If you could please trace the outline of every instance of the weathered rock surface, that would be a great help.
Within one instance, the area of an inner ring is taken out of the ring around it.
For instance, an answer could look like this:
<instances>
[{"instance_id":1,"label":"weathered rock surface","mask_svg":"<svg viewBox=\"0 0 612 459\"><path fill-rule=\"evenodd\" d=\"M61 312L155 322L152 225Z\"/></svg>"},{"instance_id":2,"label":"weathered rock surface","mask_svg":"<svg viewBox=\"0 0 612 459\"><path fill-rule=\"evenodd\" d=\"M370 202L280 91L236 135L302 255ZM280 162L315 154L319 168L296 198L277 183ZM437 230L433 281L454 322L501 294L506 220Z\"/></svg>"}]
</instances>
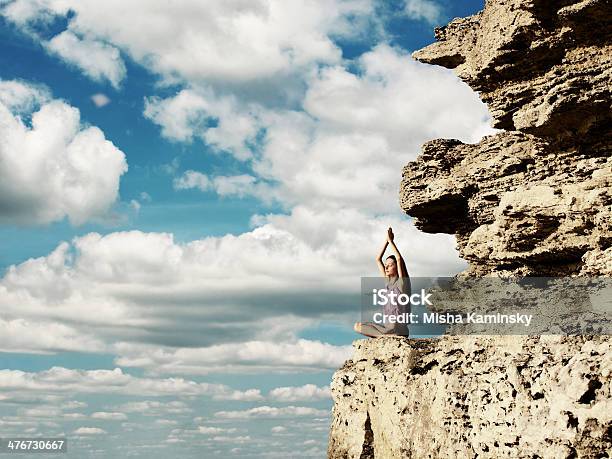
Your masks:
<instances>
[{"instance_id":1,"label":"weathered rock surface","mask_svg":"<svg viewBox=\"0 0 612 459\"><path fill-rule=\"evenodd\" d=\"M470 263L467 275L484 275L492 273L530 275L597 274L612 275L612 121L611 101L612 75L612 2L605 0L563 1L527 0L492 0L480 14L464 19L457 19L435 32L439 41L413 54L419 60L451 68L479 94L488 105L497 127L508 131L483 138L479 144L467 145L455 140L434 140L424 145L422 155L404 169L400 200L401 206L422 231L456 233L460 255Z\"/></svg>"},{"instance_id":2,"label":"weathered rock surface","mask_svg":"<svg viewBox=\"0 0 612 459\"><path fill-rule=\"evenodd\" d=\"M464 276L612 276L612 2L606 0L487 0L484 11L436 30L437 42L413 54L417 60L454 69L488 104L496 127L505 130L474 145L439 139L425 143L421 156L404 168L400 194L400 205L423 232L455 234L460 255L470 263ZM332 386L334 405L328 452L329 458L599 458L612 456L611 352L609 335L595 336L445 336L437 340L388 337L354 342L355 354L334 376Z\"/></svg>"},{"instance_id":3,"label":"weathered rock surface","mask_svg":"<svg viewBox=\"0 0 612 459\"><path fill-rule=\"evenodd\" d=\"M606 458L612 449L612 401L610 390L612 359L609 340L602 337L445 337L438 340L391 337L354 341L354 355L335 375L332 385L334 404L328 457L333 458L494 458L501 457L524 458Z\"/></svg>"},{"instance_id":4,"label":"weathered rock surface","mask_svg":"<svg viewBox=\"0 0 612 459\"><path fill-rule=\"evenodd\" d=\"M493 136L487 136L477 145L463 144L455 140L435 140L425 144L418 160L405 166L401 200L402 207L415 218L417 227L426 232L443 232L456 234L461 256L470 263L469 274L509 273L548 276L584 273L612 275L612 262L610 250L612 246L612 156L591 156L572 150L550 153L550 145L535 136L514 132L504 132Z\"/></svg>"},{"instance_id":5,"label":"weathered rock surface","mask_svg":"<svg viewBox=\"0 0 612 459\"><path fill-rule=\"evenodd\" d=\"M446 26L436 30L437 42L413 54L417 60L455 69L458 76L480 93L483 101L488 104L495 122L495 127L557 138L567 137L574 144L581 135L608 123L610 119L610 83L612 79L612 3L607 0L487 0L484 11L465 19L456 19Z\"/></svg>"}]
</instances>

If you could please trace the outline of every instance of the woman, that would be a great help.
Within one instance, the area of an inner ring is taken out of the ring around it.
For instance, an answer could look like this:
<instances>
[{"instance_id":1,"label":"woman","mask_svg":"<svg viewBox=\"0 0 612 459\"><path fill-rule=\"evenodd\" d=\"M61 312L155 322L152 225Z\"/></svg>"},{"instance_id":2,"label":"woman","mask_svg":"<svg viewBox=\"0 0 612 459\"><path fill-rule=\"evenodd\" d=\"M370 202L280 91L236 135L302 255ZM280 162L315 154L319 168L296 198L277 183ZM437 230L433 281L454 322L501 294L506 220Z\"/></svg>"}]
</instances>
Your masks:
<instances>
[{"instance_id":1,"label":"woman","mask_svg":"<svg viewBox=\"0 0 612 459\"><path fill-rule=\"evenodd\" d=\"M386 289L388 293L393 292L397 295L404 293L410 295L410 281L405 262L394 242L394 235L391 228L388 227L387 238L376 260L381 274L387 278ZM397 323L395 324L388 323L380 324L369 322L364 323L358 322L354 324L354 330L366 336L373 337L378 337L390 334L394 334L408 336L408 331L406 324ZM388 301L387 305L383 306L383 314L392 315L397 315L403 313L410 313L410 305L403 306L396 302ZM386 258L383 264L383 258L386 250L389 245L394 253Z\"/></svg>"}]
</instances>

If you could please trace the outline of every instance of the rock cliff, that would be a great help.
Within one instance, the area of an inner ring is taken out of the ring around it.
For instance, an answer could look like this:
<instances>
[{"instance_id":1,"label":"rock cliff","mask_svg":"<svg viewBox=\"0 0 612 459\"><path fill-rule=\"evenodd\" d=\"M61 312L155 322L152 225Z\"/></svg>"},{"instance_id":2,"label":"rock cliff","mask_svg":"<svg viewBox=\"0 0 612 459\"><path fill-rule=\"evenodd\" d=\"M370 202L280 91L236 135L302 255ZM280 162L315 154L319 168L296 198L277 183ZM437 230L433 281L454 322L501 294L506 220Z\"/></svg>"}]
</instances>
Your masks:
<instances>
[{"instance_id":1,"label":"rock cliff","mask_svg":"<svg viewBox=\"0 0 612 459\"><path fill-rule=\"evenodd\" d=\"M605 0L487 0L484 10L470 18L457 19L435 31L437 42L412 54L419 61L454 69L458 76L478 92L489 107L499 134L484 137L479 144L465 144L457 140L437 139L425 144L419 157L404 168L400 192L400 206L423 232L455 234L460 255L470 263L465 276L612 276L612 112L610 92L612 85L612 2ZM445 336L439 339L410 339L394 337L354 341L355 354L333 377L332 388L334 403L328 453L329 458L513 457L538 458L608 458L612 450L612 358L609 335L599 336Z\"/></svg>"},{"instance_id":2,"label":"rock cliff","mask_svg":"<svg viewBox=\"0 0 612 459\"><path fill-rule=\"evenodd\" d=\"M602 337L467 337L449 336L442 339L409 340L398 336L356 341L354 355L334 376L332 390L335 401L329 447L329 458L464 458L487 457L564 458L601 458L612 450L610 381L612 364L609 340Z\"/></svg>"},{"instance_id":3,"label":"rock cliff","mask_svg":"<svg viewBox=\"0 0 612 459\"><path fill-rule=\"evenodd\" d=\"M436 30L437 42L413 54L416 60L455 69L457 75L472 87L488 105L496 126L505 132L485 137L478 145L464 144L456 140L434 140L425 144L419 159L405 166L399 202L406 213L414 217L417 227L426 232L442 232L456 234L460 255L469 262L468 275L484 275L492 273L530 275L601 274L612 275L612 129L611 101L612 73L612 2L604 0L565 1L525 0L493 0L477 15L464 19L456 19L445 27Z\"/></svg>"}]
</instances>

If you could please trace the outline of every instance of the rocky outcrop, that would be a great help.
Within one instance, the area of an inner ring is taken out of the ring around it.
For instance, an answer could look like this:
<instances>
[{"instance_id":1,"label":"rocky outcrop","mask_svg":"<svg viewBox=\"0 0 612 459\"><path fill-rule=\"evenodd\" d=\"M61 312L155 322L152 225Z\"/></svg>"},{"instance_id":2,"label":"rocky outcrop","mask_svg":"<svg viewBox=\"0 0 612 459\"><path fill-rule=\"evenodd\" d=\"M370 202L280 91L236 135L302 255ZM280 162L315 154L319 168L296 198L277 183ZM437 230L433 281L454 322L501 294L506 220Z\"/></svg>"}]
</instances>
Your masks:
<instances>
[{"instance_id":1,"label":"rocky outcrop","mask_svg":"<svg viewBox=\"0 0 612 459\"><path fill-rule=\"evenodd\" d=\"M594 274L612 275L612 117L611 112L612 62L612 2L605 0L566 1L522 0L493 0L477 15L464 19L457 19L436 31L437 42L413 54L418 60L451 68L479 94L489 107L496 127L506 131L486 138L474 146L454 140L434 140L424 145L422 155L404 168L400 202L405 212L414 217L416 226L426 232L442 232L456 234L460 255L469 262L468 275L505 274L535 275Z\"/></svg>"},{"instance_id":2,"label":"rocky outcrop","mask_svg":"<svg viewBox=\"0 0 612 459\"><path fill-rule=\"evenodd\" d=\"M612 29L610 21L612 5L608 0L489 0L481 13L465 19L456 19L446 26L436 30L437 42L415 53L414 57L420 61L455 69L458 76L480 93L482 100L489 105L495 127L510 131L516 130L541 137L566 138L572 145L583 135L610 122L610 83L612 75Z\"/></svg>"},{"instance_id":3,"label":"rocky outcrop","mask_svg":"<svg viewBox=\"0 0 612 459\"><path fill-rule=\"evenodd\" d=\"M612 85L612 3L608 0L487 0L483 12L436 29L437 42L413 54L422 62L451 68L487 102L499 133L484 137L479 144L465 144L457 140L434 140L424 144L421 156L404 168L399 205L423 232L455 234L460 255L470 263L463 277L498 276L612 276L612 122L610 89ZM438 339L409 339L395 336L354 342L355 354L334 376L332 386L334 405L328 452L330 458L572 458L608 458L612 449L612 356L609 336L550 336L445 336Z\"/></svg>"},{"instance_id":4,"label":"rocky outcrop","mask_svg":"<svg viewBox=\"0 0 612 459\"><path fill-rule=\"evenodd\" d=\"M408 339L391 337L356 341L354 355L334 376L332 387L334 402L328 457L333 459L398 458L473 458L479 457L544 458L605 458L612 449L612 402L610 391L612 360L609 340L602 337L447 337L441 339Z\"/></svg>"},{"instance_id":5,"label":"rocky outcrop","mask_svg":"<svg viewBox=\"0 0 612 459\"><path fill-rule=\"evenodd\" d=\"M504 132L484 139L477 145L463 144L455 140L435 140L426 144L419 159L405 166L401 200L403 208L415 218L416 226L426 232L442 232L456 234L460 255L469 262L468 274L485 275L490 273L553 276L569 274L595 274L612 275L612 156L590 156L574 150L552 153L550 143L530 135L517 132Z\"/></svg>"}]
</instances>

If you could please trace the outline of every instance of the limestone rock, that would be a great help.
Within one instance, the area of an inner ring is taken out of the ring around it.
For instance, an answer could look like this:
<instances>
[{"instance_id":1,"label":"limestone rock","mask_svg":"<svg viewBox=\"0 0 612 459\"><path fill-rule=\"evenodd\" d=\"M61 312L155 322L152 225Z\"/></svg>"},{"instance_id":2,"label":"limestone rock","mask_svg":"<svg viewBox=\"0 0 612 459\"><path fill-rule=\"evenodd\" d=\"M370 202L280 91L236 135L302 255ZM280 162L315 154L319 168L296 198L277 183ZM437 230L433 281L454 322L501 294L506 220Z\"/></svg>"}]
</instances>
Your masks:
<instances>
[{"instance_id":1,"label":"limestone rock","mask_svg":"<svg viewBox=\"0 0 612 459\"><path fill-rule=\"evenodd\" d=\"M610 83L612 75L612 29L610 21L612 14L612 3L607 0L563 1L537 0L489 0L482 12L465 19L456 19L446 26L436 30L437 42L413 54L417 60L455 69L457 75L480 93L482 98L489 106L498 128L527 132L542 136L558 137L564 135L574 136L610 122Z\"/></svg>"},{"instance_id":2,"label":"limestone rock","mask_svg":"<svg viewBox=\"0 0 612 459\"><path fill-rule=\"evenodd\" d=\"M556 275L585 273L598 274L592 266L612 262L608 249L612 244L612 156L590 156L571 150L551 154L547 143L531 135L515 132L506 132L487 137L476 146L451 140L435 140L424 145L422 156L405 167L401 190L400 204L407 213L416 218L415 225L425 232L456 233L460 255L470 263L469 273L479 275L497 272L507 272L525 275Z\"/></svg>"},{"instance_id":3,"label":"limestone rock","mask_svg":"<svg viewBox=\"0 0 612 459\"><path fill-rule=\"evenodd\" d=\"M609 339L602 337L517 337L445 337L438 339L411 339L392 337L354 341L354 357L336 372L332 385L334 403L328 457L333 459L458 457L465 458L571 458L602 458L612 450L612 401L610 390L612 359Z\"/></svg>"},{"instance_id":4,"label":"limestone rock","mask_svg":"<svg viewBox=\"0 0 612 459\"><path fill-rule=\"evenodd\" d=\"M480 94L491 110L496 126L507 131L483 138L480 143L472 145L453 140L434 140L425 144L421 155L404 169L399 203L406 213L416 218L416 226L427 232L444 232L457 235L459 254L469 262L468 275L570 275L610 273L612 238L612 115L611 107L612 69L612 2L605 0L564 1L532 0L488 0L483 11L469 18L457 19L436 31L437 42L413 54L419 60L451 68Z\"/></svg>"}]
</instances>

